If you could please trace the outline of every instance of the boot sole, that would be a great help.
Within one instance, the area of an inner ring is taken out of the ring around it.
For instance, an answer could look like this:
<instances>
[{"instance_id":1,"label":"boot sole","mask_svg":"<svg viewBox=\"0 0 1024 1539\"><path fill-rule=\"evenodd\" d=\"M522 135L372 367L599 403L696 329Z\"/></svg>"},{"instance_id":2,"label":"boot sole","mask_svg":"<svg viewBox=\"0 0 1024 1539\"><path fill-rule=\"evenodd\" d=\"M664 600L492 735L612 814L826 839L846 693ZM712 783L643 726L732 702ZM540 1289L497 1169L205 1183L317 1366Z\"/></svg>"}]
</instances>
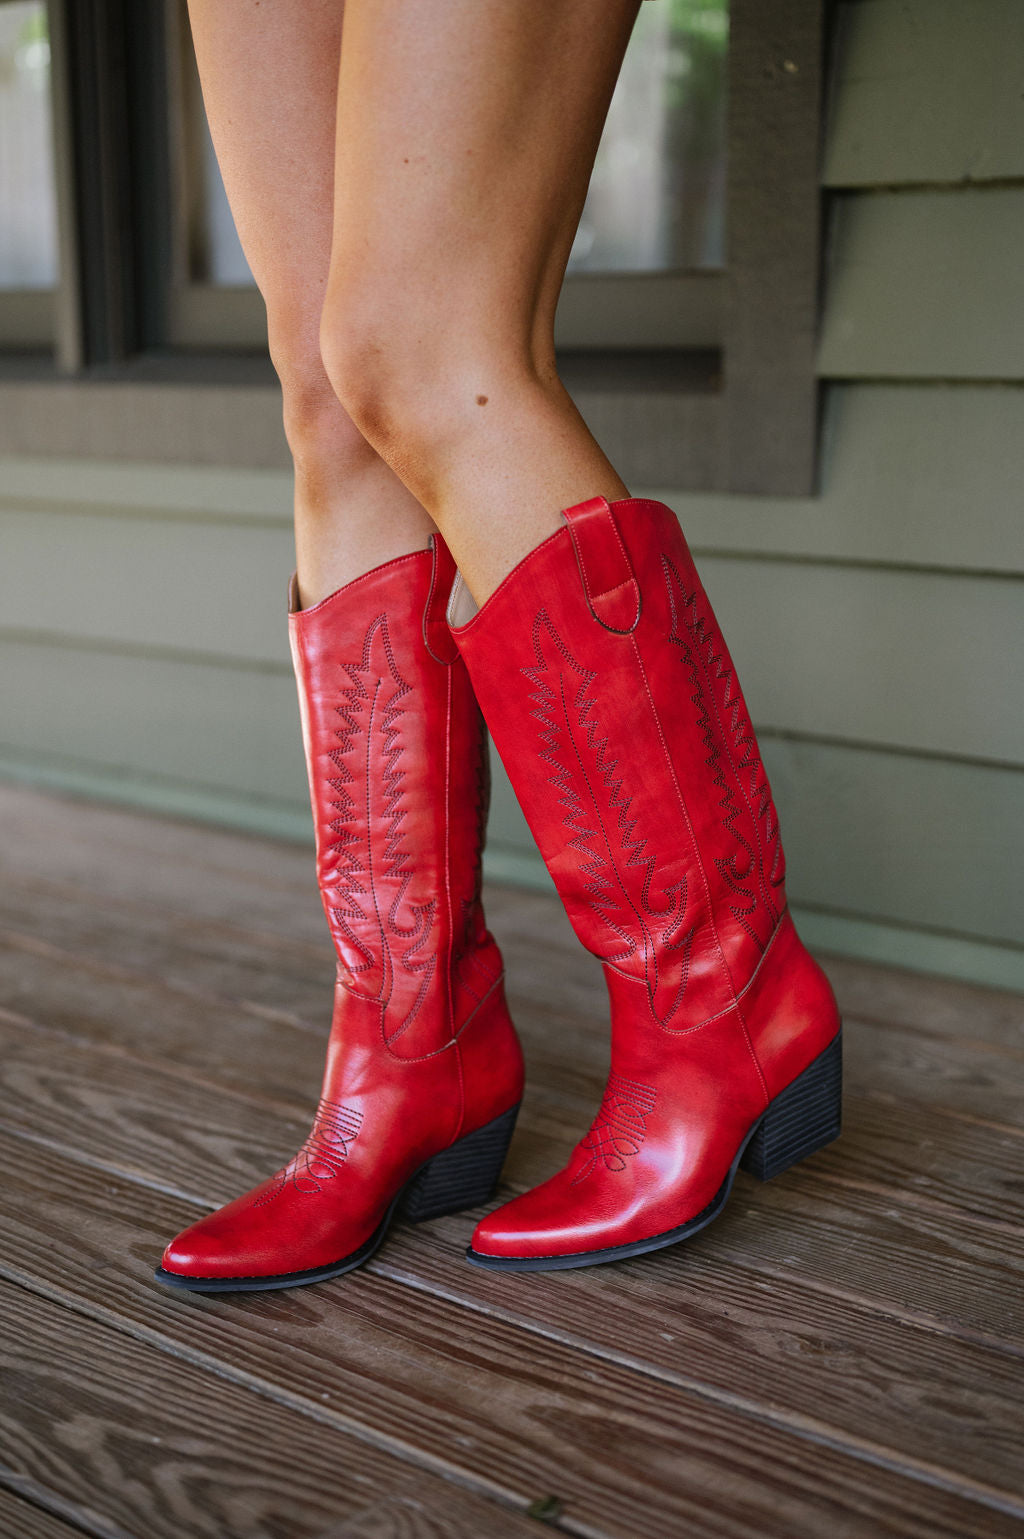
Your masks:
<instances>
[{"instance_id":1,"label":"boot sole","mask_svg":"<svg viewBox=\"0 0 1024 1539\"><path fill-rule=\"evenodd\" d=\"M495 1120L461 1139L427 1161L396 1194L377 1229L360 1247L332 1264L300 1271L260 1276L226 1277L205 1277L180 1274L158 1267L153 1274L157 1282L176 1290L197 1293L266 1291L323 1282L357 1268L369 1259L381 1245L395 1216L402 1216L413 1224L480 1206L492 1199L511 1140L519 1108L518 1104Z\"/></svg>"},{"instance_id":2,"label":"boot sole","mask_svg":"<svg viewBox=\"0 0 1024 1539\"><path fill-rule=\"evenodd\" d=\"M696 1234L719 1216L728 1199L738 1167L762 1181L767 1181L836 1140L841 1130L842 1037L841 1030L826 1049L772 1102L743 1138L725 1179L712 1201L694 1217L674 1229L628 1243L598 1250L542 1256L494 1256L467 1248L467 1259L476 1267L496 1271L545 1271L580 1268L625 1259L674 1245Z\"/></svg>"}]
</instances>

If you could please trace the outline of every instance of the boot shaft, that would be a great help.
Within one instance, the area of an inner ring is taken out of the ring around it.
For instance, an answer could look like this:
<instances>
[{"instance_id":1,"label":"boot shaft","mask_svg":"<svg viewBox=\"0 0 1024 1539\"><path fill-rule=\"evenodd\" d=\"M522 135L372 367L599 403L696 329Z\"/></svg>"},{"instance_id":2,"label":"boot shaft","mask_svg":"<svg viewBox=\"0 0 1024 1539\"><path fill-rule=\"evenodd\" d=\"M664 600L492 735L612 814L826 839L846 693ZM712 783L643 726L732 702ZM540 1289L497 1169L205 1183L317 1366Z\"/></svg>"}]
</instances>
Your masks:
<instances>
[{"instance_id":1,"label":"boot shaft","mask_svg":"<svg viewBox=\"0 0 1024 1539\"><path fill-rule=\"evenodd\" d=\"M437 539L430 550L418 551L373 570L310 609L296 610L294 584L289 624L314 822L319 885L339 964L339 986L371 1008L349 1010L348 1019L379 1017L386 1045L403 1058L437 1051L451 1041L474 1006L500 974L500 959L483 923L479 897L481 852L488 793L485 729L466 670L444 620L443 605L454 576L454 563Z\"/></svg>"},{"instance_id":2,"label":"boot shaft","mask_svg":"<svg viewBox=\"0 0 1024 1539\"><path fill-rule=\"evenodd\" d=\"M454 632L499 750L546 863L582 942L612 970L645 985L650 1013L667 1030L685 1029L730 1008L754 975L785 912L784 863L772 794L734 667L674 514L660 502L595 500L566 511L567 524L520 563L472 621Z\"/></svg>"}]
</instances>

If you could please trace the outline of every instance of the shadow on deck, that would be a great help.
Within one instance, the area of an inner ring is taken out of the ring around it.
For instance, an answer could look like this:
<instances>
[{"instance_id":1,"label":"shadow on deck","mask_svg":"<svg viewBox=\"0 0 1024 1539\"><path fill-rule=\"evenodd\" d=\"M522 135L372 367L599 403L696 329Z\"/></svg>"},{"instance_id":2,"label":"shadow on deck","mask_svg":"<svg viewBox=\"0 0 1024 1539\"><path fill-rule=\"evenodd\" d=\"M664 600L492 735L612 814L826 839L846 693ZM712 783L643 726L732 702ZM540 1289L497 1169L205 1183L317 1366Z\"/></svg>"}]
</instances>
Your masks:
<instances>
[{"instance_id":1,"label":"shadow on deck","mask_svg":"<svg viewBox=\"0 0 1024 1539\"><path fill-rule=\"evenodd\" d=\"M169 1296L152 1281L152 1266L171 1233L274 1169L304 1136L317 1091L331 991L331 957L306 850L3 788L0 912L0 1296L2 1300L0 1534L32 1539L78 1534L183 1539L527 1539L549 1529L601 1539L836 1539L888 1535L973 1539L1024 1534L1022 999L845 960L827 963L846 1016L847 1118L842 1141L765 1187L741 1175L725 1217L688 1246L593 1270L520 1276L476 1272L462 1261L473 1214L397 1229L365 1270L292 1293L213 1298ZM557 1167L596 1110L606 1065L604 985L552 900L504 888L489 893L489 918L507 953L512 1007L525 1040L531 1081L505 1177L509 1189L536 1182Z\"/></svg>"}]
</instances>

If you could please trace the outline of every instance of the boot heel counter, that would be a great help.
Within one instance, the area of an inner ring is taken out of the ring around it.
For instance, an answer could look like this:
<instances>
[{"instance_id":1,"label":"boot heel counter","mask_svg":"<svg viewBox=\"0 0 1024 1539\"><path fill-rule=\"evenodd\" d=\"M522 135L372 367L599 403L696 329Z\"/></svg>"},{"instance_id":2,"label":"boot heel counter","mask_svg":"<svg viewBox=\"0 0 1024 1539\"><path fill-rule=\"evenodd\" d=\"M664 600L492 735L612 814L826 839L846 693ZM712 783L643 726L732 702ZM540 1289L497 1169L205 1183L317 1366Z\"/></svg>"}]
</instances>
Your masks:
<instances>
[{"instance_id":1,"label":"boot heel counter","mask_svg":"<svg viewBox=\"0 0 1024 1539\"><path fill-rule=\"evenodd\" d=\"M521 1044L509 1012L504 990L503 976L499 975L484 998L469 1017L456 1039L462 1074L464 1110L462 1124L464 1133L483 1126L518 1104L522 1098L525 1070Z\"/></svg>"},{"instance_id":2,"label":"boot heel counter","mask_svg":"<svg viewBox=\"0 0 1024 1539\"><path fill-rule=\"evenodd\" d=\"M783 917L761 965L739 1000L770 1095L775 1097L833 1042L840 1028L839 1010L828 976L802 943L788 911Z\"/></svg>"}]
</instances>

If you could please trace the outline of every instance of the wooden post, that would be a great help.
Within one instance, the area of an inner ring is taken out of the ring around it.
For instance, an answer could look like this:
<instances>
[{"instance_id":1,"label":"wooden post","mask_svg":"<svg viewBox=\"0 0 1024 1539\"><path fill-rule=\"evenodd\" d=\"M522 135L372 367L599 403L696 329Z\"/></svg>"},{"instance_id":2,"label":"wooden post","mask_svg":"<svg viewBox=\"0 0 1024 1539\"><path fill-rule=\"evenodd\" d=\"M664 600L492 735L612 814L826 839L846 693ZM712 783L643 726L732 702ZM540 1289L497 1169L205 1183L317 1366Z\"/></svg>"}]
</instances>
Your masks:
<instances>
[{"instance_id":1,"label":"wooden post","mask_svg":"<svg viewBox=\"0 0 1024 1539\"><path fill-rule=\"evenodd\" d=\"M815 375L820 223L819 155L823 64L824 8L821 0L732 0L729 63L727 238L727 304L724 369L723 487L738 492L804 495L814 491L817 387Z\"/></svg>"}]
</instances>

